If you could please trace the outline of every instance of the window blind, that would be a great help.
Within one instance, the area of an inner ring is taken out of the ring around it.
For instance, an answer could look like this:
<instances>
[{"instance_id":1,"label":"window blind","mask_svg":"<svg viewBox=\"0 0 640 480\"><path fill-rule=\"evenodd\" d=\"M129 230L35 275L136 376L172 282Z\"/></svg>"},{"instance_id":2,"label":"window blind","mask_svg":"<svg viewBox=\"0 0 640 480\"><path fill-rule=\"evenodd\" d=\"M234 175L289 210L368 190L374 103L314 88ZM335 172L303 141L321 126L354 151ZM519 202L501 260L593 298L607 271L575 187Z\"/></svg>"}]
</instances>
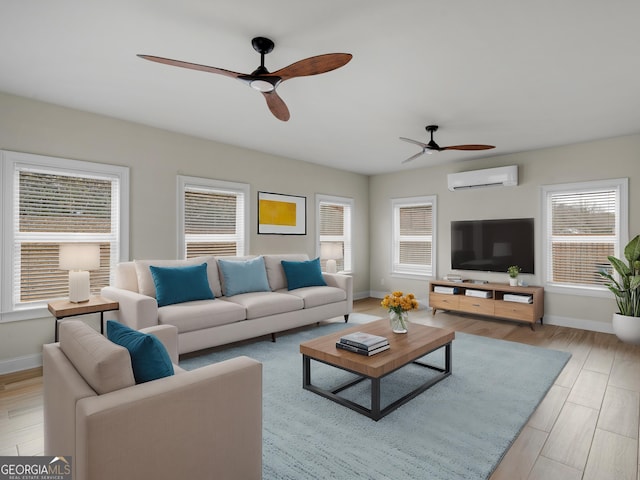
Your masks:
<instances>
[{"instance_id":1,"label":"window blind","mask_svg":"<svg viewBox=\"0 0 640 480\"><path fill-rule=\"evenodd\" d=\"M186 185L184 192L184 234L185 238L186 258L190 258L204 255L227 256L244 255L244 193L240 192L211 189Z\"/></svg>"},{"instance_id":2,"label":"window blind","mask_svg":"<svg viewBox=\"0 0 640 480\"><path fill-rule=\"evenodd\" d=\"M14 305L68 296L68 272L58 269L59 244L66 242L88 242L100 244L101 266L99 270L90 272L91 294L98 294L101 288L108 285L112 254L117 258L118 220L118 181L113 178L81 175L54 170L48 171L16 166L14 197L14 282Z\"/></svg>"},{"instance_id":3,"label":"window blind","mask_svg":"<svg viewBox=\"0 0 640 480\"><path fill-rule=\"evenodd\" d=\"M607 255L617 255L619 240L620 197L618 189L613 188L584 191L549 192L547 199L547 216L548 220L547 231L552 233L547 237L547 282L575 286L602 286L606 281L597 273L603 269L610 269Z\"/></svg>"},{"instance_id":4,"label":"window blind","mask_svg":"<svg viewBox=\"0 0 640 480\"><path fill-rule=\"evenodd\" d=\"M422 203L416 203L397 201L394 207L393 272L398 273L425 275L432 275L433 269L433 237L434 223L433 214L434 210L433 203L426 201Z\"/></svg>"}]
</instances>

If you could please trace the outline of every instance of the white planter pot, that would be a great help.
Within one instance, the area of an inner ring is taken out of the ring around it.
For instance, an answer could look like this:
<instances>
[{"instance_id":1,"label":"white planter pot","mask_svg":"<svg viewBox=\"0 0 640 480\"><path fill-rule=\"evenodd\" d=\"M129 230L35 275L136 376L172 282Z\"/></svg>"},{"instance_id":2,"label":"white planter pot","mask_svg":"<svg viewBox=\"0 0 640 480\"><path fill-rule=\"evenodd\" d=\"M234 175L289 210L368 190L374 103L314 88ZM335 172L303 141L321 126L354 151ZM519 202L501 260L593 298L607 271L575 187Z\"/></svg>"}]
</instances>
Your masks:
<instances>
[{"instance_id":1,"label":"white planter pot","mask_svg":"<svg viewBox=\"0 0 640 480\"><path fill-rule=\"evenodd\" d=\"M616 313L614 313L612 319L613 329L616 336L623 342L638 345L640 345L640 317L635 317L627 316Z\"/></svg>"},{"instance_id":2,"label":"white planter pot","mask_svg":"<svg viewBox=\"0 0 640 480\"><path fill-rule=\"evenodd\" d=\"M510 277L509 280L510 287L511 286L516 286L518 285L518 281L517 277L515 278Z\"/></svg>"}]
</instances>

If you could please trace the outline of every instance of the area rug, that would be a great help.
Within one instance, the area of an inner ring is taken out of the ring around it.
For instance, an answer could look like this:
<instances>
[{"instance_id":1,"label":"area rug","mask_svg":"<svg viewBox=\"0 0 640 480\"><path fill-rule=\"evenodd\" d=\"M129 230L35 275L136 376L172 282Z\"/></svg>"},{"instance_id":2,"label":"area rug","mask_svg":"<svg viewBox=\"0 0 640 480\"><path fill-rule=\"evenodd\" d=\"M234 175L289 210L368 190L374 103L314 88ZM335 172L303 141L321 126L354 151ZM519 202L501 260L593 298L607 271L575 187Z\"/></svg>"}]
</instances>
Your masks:
<instances>
[{"instance_id":1,"label":"area rug","mask_svg":"<svg viewBox=\"0 0 640 480\"><path fill-rule=\"evenodd\" d=\"M456 332L453 344L453 374L377 422L302 388L302 361L299 347L300 343L376 317L354 313L348 324L336 322L277 337L277 343L263 340L183 360L179 365L188 370L240 355L247 355L263 363L263 480L337 479L426 479L431 480L488 479L570 357L568 353ZM382 380L383 406L424 380L428 369L409 365ZM315 384L338 385L350 374L312 361L312 379ZM343 393L366 404L369 382L362 382L355 388ZM426 360L436 364L443 361L442 352L435 352Z\"/></svg>"}]
</instances>

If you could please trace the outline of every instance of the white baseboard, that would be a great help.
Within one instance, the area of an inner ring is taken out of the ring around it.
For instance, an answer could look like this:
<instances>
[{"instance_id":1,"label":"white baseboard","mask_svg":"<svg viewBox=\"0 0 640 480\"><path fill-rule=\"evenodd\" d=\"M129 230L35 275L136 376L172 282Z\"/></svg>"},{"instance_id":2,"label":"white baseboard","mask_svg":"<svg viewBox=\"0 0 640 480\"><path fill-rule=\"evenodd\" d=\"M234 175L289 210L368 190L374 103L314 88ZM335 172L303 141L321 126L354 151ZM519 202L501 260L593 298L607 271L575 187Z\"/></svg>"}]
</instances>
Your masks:
<instances>
[{"instance_id":1,"label":"white baseboard","mask_svg":"<svg viewBox=\"0 0 640 480\"><path fill-rule=\"evenodd\" d=\"M544 324L567 327L603 333L614 334L611 322L602 322L569 317L565 317L552 315L544 315Z\"/></svg>"},{"instance_id":2,"label":"white baseboard","mask_svg":"<svg viewBox=\"0 0 640 480\"><path fill-rule=\"evenodd\" d=\"M369 292L362 292L358 293L354 293L353 296L354 300L357 300L369 298L370 295Z\"/></svg>"},{"instance_id":3,"label":"white baseboard","mask_svg":"<svg viewBox=\"0 0 640 480\"><path fill-rule=\"evenodd\" d=\"M0 375L2 375L19 371L33 369L42 366L42 354L33 354L4 360L0 360Z\"/></svg>"}]
</instances>

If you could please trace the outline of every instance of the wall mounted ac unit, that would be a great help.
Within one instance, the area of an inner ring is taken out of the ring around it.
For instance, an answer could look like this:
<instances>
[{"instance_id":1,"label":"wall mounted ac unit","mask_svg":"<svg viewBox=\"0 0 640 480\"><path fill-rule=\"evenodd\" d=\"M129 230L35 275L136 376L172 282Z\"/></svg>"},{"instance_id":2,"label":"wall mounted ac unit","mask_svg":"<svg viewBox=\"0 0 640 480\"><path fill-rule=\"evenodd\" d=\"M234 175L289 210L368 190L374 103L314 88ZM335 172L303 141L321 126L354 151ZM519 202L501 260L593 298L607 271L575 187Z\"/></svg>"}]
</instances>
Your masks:
<instances>
[{"instance_id":1,"label":"wall mounted ac unit","mask_svg":"<svg viewBox=\"0 0 640 480\"><path fill-rule=\"evenodd\" d=\"M448 174L448 189L452 191L463 189L475 188L493 186L513 186L518 185L518 169L517 165L509 166L485 169L479 170Z\"/></svg>"}]
</instances>

